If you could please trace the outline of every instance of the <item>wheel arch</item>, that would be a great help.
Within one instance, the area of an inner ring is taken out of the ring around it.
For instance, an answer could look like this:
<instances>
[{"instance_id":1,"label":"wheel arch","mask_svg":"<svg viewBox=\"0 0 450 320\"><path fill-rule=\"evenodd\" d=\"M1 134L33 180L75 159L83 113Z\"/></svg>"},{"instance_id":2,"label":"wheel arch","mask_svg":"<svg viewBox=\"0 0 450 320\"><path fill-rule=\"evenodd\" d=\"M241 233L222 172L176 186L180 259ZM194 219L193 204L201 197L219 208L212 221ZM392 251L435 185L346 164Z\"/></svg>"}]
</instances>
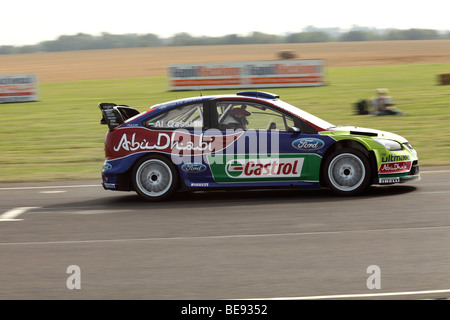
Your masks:
<instances>
[{"instance_id":1,"label":"wheel arch","mask_svg":"<svg viewBox=\"0 0 450 320\"><path fill-rule=\"evenodd\" d=\"M370 165L370 173L373 181L376 175L377 169L377 163L376 158L374 152L367 149L362 142L355 140L347 139L343 140L337 141L326 150L322 158L320 169L319 181L321 186L325 186L324 177L324 167L326 160L330 155L336 151L341 149L350 148L355 149L361 152L368 158Z\"/></svg>"},{"instance_id":2,"label":"wheel arch","mask_svg":"<svg viewBox=\"0 0 450 320\"><path fill-rule=\"evenodd\" d=\"M176 189L178 190L182 188L182 179L179 168L172 160L170 154L168 154L160 152L145 152L140 155L134 162L132 166L128 169L127 174L127 175L130 180L130 184L132 191L136 191L134 188L132 183L131 183L133 172L135 168L140 161L142 159L146 157L156 156L161 157L170 162L174 165L176 169L176 173L178 177L177 182L177 187Z\"/></svg>"}]
</instances>

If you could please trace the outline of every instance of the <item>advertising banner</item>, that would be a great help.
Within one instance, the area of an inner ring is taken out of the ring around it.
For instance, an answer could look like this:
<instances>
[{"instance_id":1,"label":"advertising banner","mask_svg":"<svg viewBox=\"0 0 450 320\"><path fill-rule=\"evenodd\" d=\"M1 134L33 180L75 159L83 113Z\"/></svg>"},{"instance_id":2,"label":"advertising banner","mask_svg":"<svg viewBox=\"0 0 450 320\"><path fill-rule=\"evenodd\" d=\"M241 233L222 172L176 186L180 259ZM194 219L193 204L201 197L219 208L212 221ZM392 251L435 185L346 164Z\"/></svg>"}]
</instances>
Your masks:
<instances>
[{"instance_id":1,"label":"advertising banner","mask_svg":"<svg viewBox=\"0 0 450 320\"><path fill-rule=\"evenodd\" d=\"M20 102L24 102L37 101L38 97L37 78L35 74L14 74L12 75L0 75L0 103Z\"/></svg>"},{"instance_id":2,"label":"advertising banner","mask_svg":"<svg viewBox=\"0 0 450 320\"><path fill-rule=\"evenodd\" d=\"M320 86L325 84L324 69L324 64L322 59L306 59L304 60L287 60L265 61L241 62L218 63L173 64L169 66L168 71L169 84L170 90L224 89L235 88L256 88L289 87Z\"/></svg>"}]
</instances>

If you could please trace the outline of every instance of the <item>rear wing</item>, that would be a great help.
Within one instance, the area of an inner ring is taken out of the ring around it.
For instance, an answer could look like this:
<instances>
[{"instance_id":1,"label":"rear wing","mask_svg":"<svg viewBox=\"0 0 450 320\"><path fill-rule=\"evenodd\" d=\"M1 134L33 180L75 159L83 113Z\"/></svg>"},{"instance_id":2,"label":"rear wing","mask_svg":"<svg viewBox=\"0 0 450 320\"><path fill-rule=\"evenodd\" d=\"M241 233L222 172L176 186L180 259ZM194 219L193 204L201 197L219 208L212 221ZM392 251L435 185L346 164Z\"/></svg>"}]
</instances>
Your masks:
<instances>
[{"instance_id":1,"label":"rear wing","mask_svg":"<svg viewBox=\"0 0 450 320\"><path fill-rule=\"evenodd\" d=\"M100 120L100 124L107 124L111 132L117 127L121 125L128 119L137 115L141 113L137 110L128 106L124 105L119 106L113 103L99 103L99 107L102 113L102 119Z\"/></svg>"}]
</instances>

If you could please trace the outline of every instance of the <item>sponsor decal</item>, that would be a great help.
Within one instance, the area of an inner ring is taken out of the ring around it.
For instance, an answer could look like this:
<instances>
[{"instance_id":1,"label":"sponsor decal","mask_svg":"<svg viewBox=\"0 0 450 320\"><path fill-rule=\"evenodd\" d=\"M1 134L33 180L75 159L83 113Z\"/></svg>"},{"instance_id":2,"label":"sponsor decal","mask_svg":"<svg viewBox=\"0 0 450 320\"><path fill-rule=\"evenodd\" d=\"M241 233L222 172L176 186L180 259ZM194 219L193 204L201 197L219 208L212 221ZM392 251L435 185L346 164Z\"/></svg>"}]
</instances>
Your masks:
<instances>
[{"instance_id":1,"label":"sponsor decal","mask_svg":"<svg viewBox=\"0 0 450 320\"><path fill-rule=\"evenodd\" d=\"M214 152L218 152L225 149L233 143L244 133L243 131L237 132L227 135L216 135L192 134L185 130L179 130L171 132L155 132L147 129L139 128L128 128L125 133L120 135L121 131L118 131L114 134L107 137L107 146L106 153L109 160L126 156L134 153L146 151L157 151L167 153L174 155L188 155L209 154Z\"/></svg>"},{"instance_id":2,"label":"sponsor decal","mask_svg":"<svg viewBox=\"0 0 450 320\"><path fill-rule=\"evenodd\" d=\"M181 168L184 172L191 173L199 173L205 171L207 167L203 164L197 163L189 163L187 164L183 164L181 167Z\"/></svg>"},{"instance_id":3,"label":"sponsor decal","mask_svg":"<svg viewBox=\"0 0 450 320\"><path fill-rule=\"evenodd\" d=\"M237 159L229 161L226 165L225 171L228 176L233 179L262 178L285 178L300 177L303 164L304 158L278 158L274 159L267 158L263 159Z\"/></svg>"},{"instance_id":4,"label":"sponsor decal","mask_svg":"<svg viewBox=\"0 0 450 320\"><path fill-rule=\"evenodd\" d=\"M133 133L130 140L128 134L124 133L117 146L113 147L114 151L118 152L122 149L127 151L150 150L163 150L168 148L170 144L170 139L169 135L165 134L159 134L156 142L147 141L145 138L140 141L136 139L136 133Z\"/></svg>"},{"instance_id":5,"label":"sponsor decal","mask_svg":"<svg viewBox=\"0 0 450 320\"><path fill-rule=\"evenodd\" d=\"M382 157L381 161L384 162L393 162L406 161L410 160L410 156L408 155L395 155L389 154L388 156L384 157Z\"/></svg>"},{"instance_id":6,"label":"sponsor decal","mask_svg":"<svg viewBox=\"0 0 450 320\"><path fill-rule=\"evenodd\" d=\"M208 187L209 185L209 183L191 183L190 186L193 187Z\"/></svg>"},{"instance_id":7,"label":"sponsor decal","mask_svg":"<svg viewBox=\"0 0 450 320\"><path fill-rule=\"evenodd\" d=\"M235 178L241 175L243 171L244 166L242 162L237 160L233 160L233 161L228 162L226 166L226 172L229 177Z\"/></svg>"},{"instance_id":8,"label":"sponsor decal","mask_svg":"<svg viewBox=\"0 0 450 320\"><path fill-rule=\"evenodd\" d=\"M103 170L106 171L106 170L110 170L112 169L112 165L110 163L106 162L105 162L103 166Z\"/></svg>"},{"instance_id":9,"label":"sponsor decal","mask_svg":"<svg viewBox=\"0 0 450 320\"><path fill-rule=\"evenodd\" d=\"M398 183L400 182L400 178L398 177L394 177L392 178L380 178L379 181L380 184L387 184Z\"/></svg>"},{"instance_id":10,"label":"sponsor decal","mask_svg":"<svg viewBox=\"0 0 450 320\"><path fill-rule=\"evenodd\" d=\"M252 154L251 155L245 154L223 155L221 161L215 161L215 155L208 155L207 160L214 179L218 183L264 182L271 181L283 182L284 181L318 181L319 177L321 158L319 155L311 153L309 154L280 154L274 155Z\"/></svg>"},{"instance_id":11,"label":"sponsor decal","mask_svg":"<svg viewBox=\"0 0 450 320\"><path fill-rule=\"evenodd\" d=\"M314 138L302 138L296 140L292 142L292 146L297 149L299 150L306 151L312 151L321 149L325 144L322 140Z\"/></svg>"},{"instance_id":12,"label":"sponsor decal","mask_svg":"<svg viewBox=\"0 0 450 320\"><path fill-rule=\"evenodd\" d=\"M398 162L382 163L378 171L380 174L399 173L405 172L409 172L411 168L412 162L408 162L404 161L402 162Z\"/></svg>"},{"instance_id":13,"label":"sponsor decal","mask_svg":"<svg viewBox=\"0 0 450 320\"><path fill-rule=\"evenodd\" d=\"M163 128L181 128L198 127L202 127L203 125L202 121L185 121L187 122L181 121L176 121L170 120L165 123L164 121L156 121L156 123L150 123L148 124L153 124L154 127Z\"/></svg>"}]
</instances>

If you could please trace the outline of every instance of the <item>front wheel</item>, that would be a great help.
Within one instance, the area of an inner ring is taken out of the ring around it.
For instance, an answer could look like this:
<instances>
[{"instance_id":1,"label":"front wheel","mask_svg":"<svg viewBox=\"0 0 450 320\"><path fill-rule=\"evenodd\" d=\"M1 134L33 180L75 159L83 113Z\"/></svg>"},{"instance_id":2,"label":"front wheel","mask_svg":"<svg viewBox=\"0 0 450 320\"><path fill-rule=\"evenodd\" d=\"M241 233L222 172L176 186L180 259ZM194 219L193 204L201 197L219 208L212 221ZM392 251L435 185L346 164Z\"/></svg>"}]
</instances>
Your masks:
<instances>
[{"instance_id":1,"label":"front wheel","mask_svg":"<svg viewBox=\"0 0 450 320\"><path fill-rule=\"evenodd\" d=\"M133 170L132 179L134 188L138 195L149 201L158 201L165 200L174 194L176 190L178 181L178 175L175 166L169 161L163 157L157 155L145 157L137 162Z\"/></svg>"},{"instance_id":2,"label":"front wheel","mask_svg":"<svg viewBox=\"0 0 450 320\"><path fill-rule=\"evenodd\" d=\"M346 195L350 196L358 194L365 190L370 185L371 177L370 166L369 161L363 153L354 149L347 148L347 149L338 150L333 153L326 159L324 167L324 178L327 186L334 192L341 195Z\"/></svg>"}]
</instances>

